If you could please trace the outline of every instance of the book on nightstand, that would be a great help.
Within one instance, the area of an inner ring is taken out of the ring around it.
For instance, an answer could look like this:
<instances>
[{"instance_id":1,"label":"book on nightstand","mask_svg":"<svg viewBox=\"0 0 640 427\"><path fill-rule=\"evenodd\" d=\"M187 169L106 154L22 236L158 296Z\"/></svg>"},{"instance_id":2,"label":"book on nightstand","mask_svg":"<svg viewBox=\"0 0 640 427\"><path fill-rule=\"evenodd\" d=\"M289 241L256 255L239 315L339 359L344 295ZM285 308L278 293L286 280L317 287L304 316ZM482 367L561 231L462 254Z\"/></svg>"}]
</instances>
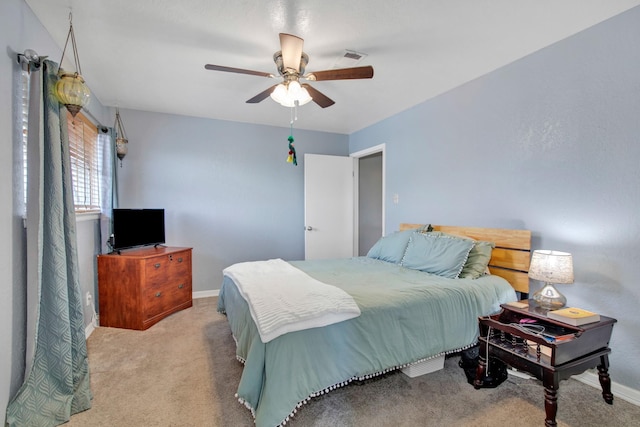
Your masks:
<instances>
[{"instance_id":1,"label":"book on nightstand","mask_svg":"<svg viewBox=\"0 0 640 427\"><path fill-rule=\"evenodd\" d=\"M523 309L527 308L529 306L528 301L529 300L524 300L522 301L517 301L507 302L506 305L507 305L518 308Z\"/></svg>"},{"instance_id":2,"label":"book on nightstand","mask_svg":"<svg viewBox=\"0 0 640 427\"><path fill-rule=\"evenodd\" d=\"M590 323L597 322L600 320L600 315L583 309L572 307L568 307L558 310L548 311L547 316L548 318L575 326L579 326Z\"/></svg>"}]
</instances>

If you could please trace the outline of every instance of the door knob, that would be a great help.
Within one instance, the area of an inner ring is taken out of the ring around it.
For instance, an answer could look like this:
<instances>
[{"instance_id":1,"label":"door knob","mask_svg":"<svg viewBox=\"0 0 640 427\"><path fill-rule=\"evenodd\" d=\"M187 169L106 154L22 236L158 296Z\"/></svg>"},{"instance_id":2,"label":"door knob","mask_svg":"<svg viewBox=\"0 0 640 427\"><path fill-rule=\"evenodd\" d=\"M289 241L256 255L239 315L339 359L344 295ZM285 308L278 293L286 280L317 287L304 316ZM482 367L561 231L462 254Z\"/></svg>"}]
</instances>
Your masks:
<instances>
[{"instance_id":1,"label":"door knob","mask_svg":"<svg viewBox=\"0 0 640 427\"><path fill-rule=\"evenodd\" d=\"M306 229L307 231L311 231L314 229L310 226L307 226Z\"/></svg>"}]
</instances>

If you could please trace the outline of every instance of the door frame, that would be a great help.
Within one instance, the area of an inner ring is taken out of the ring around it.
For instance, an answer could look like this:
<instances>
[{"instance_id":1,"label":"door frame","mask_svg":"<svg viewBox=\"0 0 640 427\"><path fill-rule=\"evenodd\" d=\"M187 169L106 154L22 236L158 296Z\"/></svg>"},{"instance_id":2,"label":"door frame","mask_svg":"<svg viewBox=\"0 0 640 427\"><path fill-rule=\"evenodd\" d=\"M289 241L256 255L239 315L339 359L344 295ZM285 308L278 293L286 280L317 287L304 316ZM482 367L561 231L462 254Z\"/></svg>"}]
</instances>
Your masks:
<instances>
[{"instance_id":1,"label":"door frame","mask_svg":"<svg viewBox=\"0 0 640 427\"><path fill-rule=\"evenodd\" d=\"M385 153L387 144L383 143L350 154L349 156L357 159L378 153L382 153L382 216L382 235L385 236L385 214L386 208L385 204L386 184L386 157ZM356 256L359 252L359 159L354 166L354 231L353 235L354 241L354 253Z\"/></svg>"}]
</instances>

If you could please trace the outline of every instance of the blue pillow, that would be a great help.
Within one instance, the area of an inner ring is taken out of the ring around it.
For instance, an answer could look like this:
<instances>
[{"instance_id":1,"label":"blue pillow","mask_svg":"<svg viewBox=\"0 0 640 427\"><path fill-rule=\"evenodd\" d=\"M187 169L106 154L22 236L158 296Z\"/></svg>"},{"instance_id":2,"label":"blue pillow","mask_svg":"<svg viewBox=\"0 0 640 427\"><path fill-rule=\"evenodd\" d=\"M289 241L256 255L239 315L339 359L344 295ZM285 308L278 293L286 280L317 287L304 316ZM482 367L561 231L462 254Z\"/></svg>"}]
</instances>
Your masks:
<instances>
[{"instance_id":1,"label":"blue pillow","mask_svg":"<svg viewBox=\"0 0 640 427\"><path fill-rule=\"evenodd\" d=\"M400 263L404 255L410 238L413 234L417 234L415 229L392 233L394 234L384 236L377 241L367 254L367 257L378 259L396 264Z\"/></svg>"},{"instance_id":2,"label":"blue pillow","mask_svg":"<svg viewBox=\"0 0 640 427\"><path fill-rule=\"evenodd\" d=\"M492 251L495 247L494 242L480 241L475 241L474 245L470 251L467 260L464 265L461 272L458 277L476 279L485 274L492 255ZM464 238L457 236L437 231L434 231L429 233L433 236L447 236L455 238Z\"/></svg>"},{"instance_id":3,"label":"blue pillow","mask_svg":"<svg viewBox=\"0 0 640 427\"><path fill-rule=\"evenodd\" d=\"M461 271L474 244L473 240L460 238L444 235L437 235L414 233L410 238L403 258L401 263L405 267L426 272L453 279L458 278Z\"/></svg>"}]
</instances>

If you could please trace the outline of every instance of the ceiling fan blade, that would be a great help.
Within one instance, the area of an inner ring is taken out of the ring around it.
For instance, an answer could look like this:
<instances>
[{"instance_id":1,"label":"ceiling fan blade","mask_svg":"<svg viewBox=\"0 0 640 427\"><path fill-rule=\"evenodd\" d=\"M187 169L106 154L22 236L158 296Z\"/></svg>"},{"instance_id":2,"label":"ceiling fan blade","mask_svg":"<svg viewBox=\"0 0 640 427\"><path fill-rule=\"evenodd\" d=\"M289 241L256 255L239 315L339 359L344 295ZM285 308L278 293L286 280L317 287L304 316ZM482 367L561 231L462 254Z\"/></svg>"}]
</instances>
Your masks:
<instances>
[{"instance_id":1,"label":"ceiling fan blade","mask_svg":"<svg viewBox=\"0 0 640 427\"><path fill-rule=\"evenodd\" d=\"M276 77L273 74L269 73L250 70L236 68L224 66L215 65L211 64L206 64L205 69L209 70L229 72L243 74L253 75L272 78Z\"/></svg>"},{"instance_id":2,"label":"ceiling fan blade","mask_svg":"<svg viewBox=\"0 0 640 427\"><path fill-rule=\"evenodd\" d=\"M246 103L258 103L269 97L277 85L274 85L260 93L252 98L246 101Z\"/></svg>"},{"instance_id":3,"label":"ceiling fan blade","mask_svg":"<svg viewBox=\"0 0 640 427\"><path fill-rule=\"evenodd\" d=\"M335 102L308 84L304 84L300 85L307 90L309 94L315 103L319 105L320 107L325 108L335 104Z\"/></svg>"},{"instance_id":4,"label":"ceiling fan blade","mask_svg":"<svg viewBox=\"0 0 640 427\"><path fill-rule=\"evenodd\" d=\"M283 63L285 69L289 68L294 69L298 72L300 71L300 64L304 41L302 38L290 34L280 33L279 35L282 55Z\"/></svg>"},{"instance_id":5,"label":"ceiling fan blade","mask_svg":"<svg viewBox=\"0 0 640 427\"><path fill-rule=\"evenodd\" d=\"M365 79L373 77L374 71L372 66L361 66L363 67L358 67L339 69L320 71L312 72L305 75L304 78L313 81L341 80L346 79Z\"/></svg>"}]
</instances>

